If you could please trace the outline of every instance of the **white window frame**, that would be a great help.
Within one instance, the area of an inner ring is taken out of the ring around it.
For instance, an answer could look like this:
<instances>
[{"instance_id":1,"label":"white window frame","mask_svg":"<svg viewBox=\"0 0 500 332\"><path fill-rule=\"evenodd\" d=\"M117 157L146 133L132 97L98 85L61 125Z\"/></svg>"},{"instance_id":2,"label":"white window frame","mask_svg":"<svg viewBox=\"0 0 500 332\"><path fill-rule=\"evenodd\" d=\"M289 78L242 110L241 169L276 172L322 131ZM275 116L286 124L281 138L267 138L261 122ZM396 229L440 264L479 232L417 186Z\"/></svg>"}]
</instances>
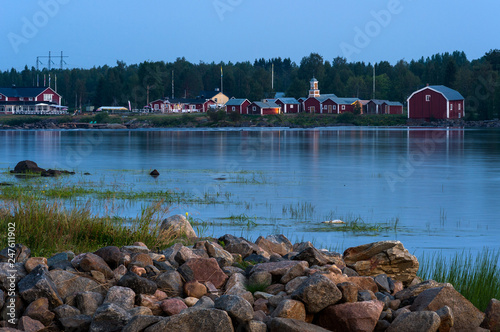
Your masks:
<instances>
[{"instance_id":1,"label":"white window frame","mask_svg":"<svg viewBox=\"0 0 500 332\"><path fill-rule=\"evenodd\" d=\"M232 106L232 111L236 111L236 107L234 106Z\"/></svg>"},{"instance_id":2,"label":"white window frame","mask_svg":"<svg viewBox=\"0 0 500 332\"><path fill-rule=\"evenodd\" d=\"M461 103L459 103L458 106L458 111L461 111Z\"/></svg>"},{"instance_id":3,"label":"white window frame","mask_svg":"<svg viewBox=\"0 0 500 332\"><path fill-rule=\"evenodd\" d=\"M337 105L333 105L333 110L336 111L337 109Z\"/></svg>"},{"instance_id":4,"label":"white window frame","mask_svg":"<svg viewBox=\"0 0 500 332\"><path fill-rule=\"evenodd\" d=\"M252 109L254 111L256 111L256 106L253 106Z\"/></svg>"},{"instance_id":5,"label":"white window frame","mask_svg":"<svg viewBox=\"0 0 500 332\"><path fill-rule=\"evenodd\" d=\"M4 96L0 94L0 101L3 97Z\"/></svg>"},{"instance_id":6,"label":"white window frame","mask_svg":"<svg viewBox=\"0 0 500 332\"><path fill-rule=\"evenodd\" d=\"M450 104L450 110L453 111L453 104Z\"/></svg>"},{"instance_id":7,"label":"white window frame","mask_svg":"<svg viewBox=\"0 0 500 332\"><path fill-rule=\"evenodd\" d=\"M346 109L345 105L342 105L342 110L345 110Z\"/></svg>"},{"instance_id":8,"label":"white window frame","mask_svg":"<svg viewBox=\"0 0 500 332\"><path fill-rule=\"evenodd\" d=\"M294 105L292 104L288 106L291 108L289 109L293 109L294 107Z\"/></svg>"},{"instance_id":9,"label":"white window frame","mask_svg":"<svg viewBox=\"0 0 500 332\"><path fill-rule=\"evenodd\" d=\"M44 101L52 102L53 98L53 95L51 94L44 94L43 97Z\"/></svg>"},{"instance_id":10,"label":"white window frame","mask_svg":"<svg viewBox=\"0 0 500 332\"><path fill-rule=\"evenodd\" d=\"M429 102L431 99L431 95L426 95L426 102Z\"/></svg>"},{"instance_id":11,"label":"white window frame","mask_svg":"<svg viewBox=\"0 0 500 332\"><path fill-rule=\"evenodd\" d=\"M19 99L20 101L24 101L24 97L20 97Z\"/></svg>"}]
</instances>

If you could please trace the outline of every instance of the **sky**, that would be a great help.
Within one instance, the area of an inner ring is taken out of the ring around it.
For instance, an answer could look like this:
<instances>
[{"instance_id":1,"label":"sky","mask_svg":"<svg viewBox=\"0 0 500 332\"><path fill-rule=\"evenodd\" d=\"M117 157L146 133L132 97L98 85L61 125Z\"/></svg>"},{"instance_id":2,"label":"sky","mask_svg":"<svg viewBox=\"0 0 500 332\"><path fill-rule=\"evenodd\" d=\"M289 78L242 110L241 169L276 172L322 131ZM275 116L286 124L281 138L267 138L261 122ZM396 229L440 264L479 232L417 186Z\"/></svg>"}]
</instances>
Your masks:
<instances>
[{"instance_id":1,"label":"sky","mask_svg":"<svg viewBox=\"0 0 500 332\"><path fill-rule=\"evenodd\" d=\"M500 2L488 0L469 1L459 0L352 0L348 1L324 0L147 0L140 1L119 0L34 0L22 1L0 0L0 70L23 69L25 65L36 66L37 56L42 63L39 68L47 67L49 51L54 58L52 66L59 68L61 51L66 55L64 68L88 68L105 65L114 66L119 59L129 65L149 61L173 62L180 56L193 63L209 63L253 61L260 58L290 58L299 65L302 58L314 52L330 61L339 55L350 61L378 62L387 61L393 64L402 59L409 61L445 52L464 51L470 60L479 58L491 49L500 48L500 20L495 16L500 10Z\"/></svg>"}]
</instances>

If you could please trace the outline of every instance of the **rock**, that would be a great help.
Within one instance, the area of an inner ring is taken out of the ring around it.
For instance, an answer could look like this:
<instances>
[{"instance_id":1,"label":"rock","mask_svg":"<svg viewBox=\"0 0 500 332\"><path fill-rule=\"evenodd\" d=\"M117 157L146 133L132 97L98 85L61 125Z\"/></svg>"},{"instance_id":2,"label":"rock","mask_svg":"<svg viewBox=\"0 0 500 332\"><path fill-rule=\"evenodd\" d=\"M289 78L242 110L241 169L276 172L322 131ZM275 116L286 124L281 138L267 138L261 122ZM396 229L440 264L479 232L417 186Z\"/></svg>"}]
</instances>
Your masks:
<instances>
[{"instance_id":1,"label":"rock","mask_svg":"<svg viewBox=\"0 0 500 332\"><path fill-rule=\"evenodd\" d=\"M248 283L249 287L263 287L263 290L264 289L270 285L271 285L272 281L272 277L271 273L263 271L261 272L252 273L249 278Z\"/></svg>"},{"instance_id":2,"label":"rock","mask_svg":"<svg viewBox=\"0 0 500 332\"><path fill-rule=\"evenodd\" d=\"M238 238L232 235L227 234L219 238L219 241L225 244L224 249L229 252L233 254L238 254L245 258L250 255L254 253L261 254L265 253L259 246L254 243L248 241L241 237Z\"/></svg>"},{"instance_id":3,"label":"rock","mask_svg":"<svg viewBox=\"0 0 500 332\"><path fill-rule=\"evenodd\" d=\"M384 292L391 293L391 288L389 282L389 280L386 274L381 274L377 276L376 276L373 278L377 286L379 291Z\"/></svg>"},{"instance_id":4,"label":"rock","mask_svg":"<svg viewBox=\"0 0 500 332\"><path fill-rule=\"evenodd\" d=\"M308 262L309 266L311 266L316 265L321 266L325 265L329 263L329 261L325 256L325 255L315 248L313 247L308 247L300 252L292 258L293 260L304 261Z\"/></svg>"},{"instance_id":5,"label":"rock","mask_svg":"<svg viewBox=\"0 0 500 332\"><path fill-rule=\"evenodd\" d=\"M377 298L373 292L369 290L360 290L362 291L358 291L358 301L367 301L376 300Z\"/></svg>"},{"instance_id":6,"label":"rock","mask_svg":"<svg viewBox=\"0 0 500 332\"><path fill-rule=\"evenodd\" d=\"M214 305L216 309L220 309L226 311L232 319L240 324L248 321L253 319L253 314L254 312L251 304L247 301L241 297L232 295L223 295L218 298L214 301Z\"/></svg>"},{"instance_id":7,"label":"rock","mask_svg":"<svg viewBox=\"0 0 500 332\"><path fill-rule=\"evenodd\" d=\"M251 269L250 274L263 271L271 273L273 276L273 280L279 280L291 269L296 265L303 265L303 268L306 269L308 268L308 263L303 261L282 261L278 262L261 263L256 265Z\"/></svg>"},{"instance_id":8,"label":"rock","mask_svg":"<svg viewBox=\"0 0 500 332\"><path fill-rule=\"evenodd\" d=\"M184 293L185 293L187 297L193 297L198 299L202 297L207 294L207 290L206 286L195 280L193 281L189 281L184 284Z\"/></svg>"},{"instance_id":9,"label":"rock","mask_svg":"<svg viewBox=\"0 0 500 332\"><path fill-rule=\"evenodd\" d=\"M76 301L76 305L82 314L91 316L94 315L98 307L103 303L104 299L103 295L99 293L95 292L88 291L84 292L77 293L75 301Z\"/></svg>"},{"instance_id":10,"label":"rock","mask_svg":"<svg viewBox=\"0 0 500 332\"><path fill-rule=\"evenodd\" d=\"M10 263L0 262L0 288L6 290L10 288L15 288L15 285L21 280L28 274L24 266L24 263L16 263L12 267Z\"/></svg>"},{"instance_id":11,"label":"rock","mask_svg":"<svg viewBox=\"0 0 500 332\"><path fill-rule=\"evenodd\" d=\"M306 317L306 312L304 304L302 302L290 299L286 299L281 301L275 309L271 315L271 317L278 317L295 319L305 321Z\"/></svg>"},{"instance_id":12,"label":"rock","mask_svg":"<svg viewBox=\"0 0 500 332\"><path fill-rule=\"evenodd\" d=\"M485 318L481 325L481 327L488 329L492 331L500 331L500 301L496 299L491 299L485 312Z\"/></svg>"},{"instance_id":13,"label":"rock","mask_svg":"<svg viewBox=\"0 0 500 332\"><path fill-rule=\"evenodd\" d=\"M145 332L181 331L184 332L200 332L200 327L205 331L211 331L218 332L216 331L232 332L234 331L231 320L228 314L224 311L216 309L189 309L184 312L161 321L145 329Z\"/></svg>"},{"instance_id":14,"label":"rock","mask_svg":"<svg viewBox=\"0 0 500 332\"><path fill-rule=\"evenodd\" d=\"M283 235L271 235L265 238L261 236L255 241L257 245L270 254L277 254L281 256L285 255L293 250L293 246L289 240Z\"/></svg>"},{"instance_id":15,"label":"rock","mask_svg":"<svg viewBox=\"0 0 500 332\"><path fill-rule=\"evenodd\" d=\"M394 320L386 331L389 332L412 331L433 332L437 331L440 325L440 320L438 314L432 311L421 311L417 312L412 312L404 313L400 315ZM471 329L466 331L472 331Z\"/></svg>"},{"instance_id":16,"label":"rock","mask_svg":"<svg viewBox=\"0 0 500 332\"><path fill-rule=\"evenodd\" d=\"M47 263L49 270L56 268L65 267L63 266L71 265L70 260L70 256L71 255L66 252L62 252L54 255L51 257L47 259ZM60 268L63 269L65 268Z\"/></svg>"},{"instance_id":17,"label":"rock","mask_svg":"<svg viewBox=\"0 0 500 332\"><path fill-rule=\"evenodd\" d=\"M174 258L176 262L180 265L184 264L186 262L191 259L198 258L202 258L202 256L195 254L190 248L183 246L178 250L178 251ZM206 256L206 252L204 252L205 254ZM208 254L207 257L205 258L208 258Z\"/></svg>"},{"instance_id":18,"label":"rock","mask_svg":"<svg viewBox=\"0 0 500 332\"><path fill-rule=\"evenodd\" d=\"M438 331L441 332L449 332L453 326L454 324L454 318L453 313L450 307L446 306L443 307L439 309L440 310L435 311L438 315L440 319L440 325Z\"/></svg>"},{"instance_id":19,"label":"rock","mask_svg":"<svg viewBox=\"0 0 500 332\"><path fill-rule=\"evenodd\" d=\"M184 299L184 303L189 307L191 307L195 305L199 300L198 298L192 297L188 297Z\"/></svg>"},{"instance_id":20,"label":"rock","mask_svg":"<svg viewBox=\"0 0 500 332\"><path fill-rule=\"evenodd\" d=\"M75 315L62 318L59 320L62 326L64 331L79 332L85 332L89 331L92 320L92 317L87 315L83 315L79 314L80 315Z\"/></svg>"},{"instance_id":21,"label":"rock","mask_svg":"<svg viewBox=\"0 0 500 332\"><path fill-rule=\"evenodd\" d=\"M161 315L163 312L160 306L163 299L160 299L153 295L150 295L140 294L136 296L136 304L140 306L145 307L150 309L153 315Z\"/></svg>"},{"instance_id":22,"label":"rock","mask_svg":"<svg viewBox=\"0 0 500 332\"><path fill-rule=\"evenodd\" d=\"M307 242L302 242L294 244L293 247L292 252L296 252L298 253L302 251L307 248L314 247L314 245L309 241L305 241Z\"/></svg>"},{"instance_id":23,"label":"rock","mask_svg":"<svg viewBox=\"0 0 500 332\"><path fill-rule=\"evenodd\" d=\"M19 319L18 325L18 329L22 331L29 332L34 332L39 331L45 328L45 327L40 321L36 320L33 319L27 316L24 316Z\"/></svg>"},{"instance_id":24,"label":"rock","mask_svg":"<svg viewBox=\"0 0 500 332\"><path fill-rule=\"evenodd\" d=\"M348 331L373 331L376 325L384 306L383 302L377 301L369 301L365 302L346 303L329 306L318 314L318 325L332 331L337 331L341 332Z\"/></svg>"},{"instance_id":25,"label":"rock","mask_svg":"<svg viewBox=\"0 0 500 332\"><path fill-rule=\"evenodd\" d=\"M152 177L156 177L160 175L160 174L155 168L154 170L150 172L150 174Z\"/></svg>"},{"instance_id":26,"label":"rock","mask_svg":"<svg viewBox=\"0 0 500 332\"><path fill-rule=\"evenodd\" d=\"M83 277L67 271L59 270L51 270L49 273L55 284L58 292L62 299L66 300L69 297L75 295L80 292L91 291L95 291L100 293L104 295L105 291L103 287L95 281L89 278Z\"/></svg>"},{"instance_id":27,"label":"rock","mask_svg":"<svg viewBox=\"0 0 500 332\"><path fill-rule=\"evenodd\" d=\"M160 306L164 313L170 316L179 314L181 311L188 308L186 304L181 300L177 298L170 298L172 299L167 299L161 302Z\"/></svg>"},{"instance_id":28,"label":"rock","mask_svg":"<svg viewBox=\"0 0 500 332\"><path fill-rule=\"evenodd\" d=\"M464 297L451 286L443 286L445 287L432 288L424 291L417 296L410 309L412 311L436 311L446 305L452 310L454 318L454 324L453 328L457 330L471 331L480 326L484 319L485 315L475 307Z\"/></svg>"},{"instance_id":29,"label":"rock","mask_svg":"<svg viewBox=\"0 0 500 332\"><path fill-rule=\"evenodd\" d=\"M165 317L151 316L134 316L123 329L122 332L133 332L142 331L150 326L151 326L161 321L166 319Z\"/></svg>"},{"instance_id":30,"label":"rock","mask_svg":"<svg viewBox=\"0 0 500 332\"><path fill-rule=\"evenodd\" d=\"M30 256L31 252L29 248L22 244L15 244L14 248L7 247L0 251L0 261L3 262L10 262L9 259L13 259L17 263L24 263ZM14 250L14 253L12 253L12 250Z\"/></svg>"},{"instance_id":31,"label":"rock","mask_svg":"<svg viewBox=\"0 0 500 332\"><path fill-rule=\"evenodd\" d=\"M24 313L25 316L28 316L33 319L41 322L43 325L47 326L55 319L55 314L49 310L49 303L47 298L39 298L29 304Z\"/></svg>"},{"instance_id":32,"label":"rock","mask_svg":"<svg viewBox=\"0 0 500 332\"><path fill-rule=\"evenodd\" d=\"M44 171L45 171L45 169L38 167L38 165L34 162L29 160L25 160L17 163L14 169L14 173L40 173Z\"/></svg>"},{"instance_id":33,"label":"rock","mask_svg":"<svg viewBox=\"0 0 500 332\"><path fill-rule=\"evenodd\" d=\"M308 277L306 276L301 276L303 277L298 277L292 280L285 285L285 291L289 294L293 293L302 283L308 279Z\"/></svg>"},{"instance_id":34,"label":"rock","mask_svg":"<svg viewBox=\"0 0 500 332\"><path fill-rule=\"evenodd\" d=\"M49 169L45 171L42 171L40 175L43 177L56 177L62 175L63 173L63 172L58 170ZM68 173L64 173L65 174L70 174Z\"/></svg>"},{"instance_id":35,"label":"rock","mask_svg":"<svg viewBox=\"0 0 500 332\"><path fill-rule=\"evenodd\" d=\"M133 266L141 267L143 268L150 265L153 265L153 261L149 254L150 253L135 253L131 255L131 260L128 267Z\"/></svg>"},{"instance_id":36,"label":"rock","mask_svg":"<svg viewBox=\"0 0 500 332\"><path fill-rule=\"evenodd\" d=\"M166 231L173 236L178 237L185 236L189 238L197 237L196 233L187 219L182 215L179 214L169 217L163 221L160 227L160 231Z\"/></svg>"},{"instance_id":37,"label":"rock","mask_svg":"<svg viewBox=\"0 0 500 332\"><path fill-rule=\"evenodd\" d=\"M105 284L106 282L106 278L104 274L102 272L94 270L91 270L90 273L93 279L99 283L101 284Z\"/></svg>"},{"instance_id":38,"label":"rock","mask_svg":"<svg viewBox=\"0 0 500 332\"><path fill-rule=\"evenodd\" d=\"M53 310L53 311L58 319L66 318L67 317L76 316L81 314L80 310L72 306L65 304L62 305L54 309Z\"/></svg>"},{"instance_id":39,"label":"rock","mask_svg":"<svg viewBox=\"0 0 500 332\"><path fill-rule=\"evenodd\" d=\"M348 277L359 276L359 274L354 270L346 266L341 269L343 274L347 275Z\"/></svg>"},{"instance_id":40,"label":"rock","mask_svg":"<svg viewBox=\"0 0 500 332\"><path fill-rule=\"evenodd\" d=\"M158 287L155 282L145 278L139 276L131 272L128 272L119 280L117 285L120 286L127 287L133 290L137 294L154 294Z\"/></svg>"},{"instance_id":41,"label":"rock","mask_svg":"<svg viewBox=\"0 0 500 332\"><path fill-rule=\"evenodd\" d=\"M193 307L197 308L198 309L207 309L214 308L214 301L210 298L207 296L205 296L203 297L197 301L197 302Z\"/></svg>"},{"instance_id":42,"label":"rock","mask_svg":"<svg viewBox=\"0 0 500 332\"><path fill-rule=\"evenodd\" d=\"M327 330L319 326L307 323L303 321L293 319L276 317L271 320L269 327L269 332L284 332L282 331L291 332L327 332Z\"/></svg>"},{"instance_id":43,"label":"rock","mask_svg":"<svg viewBox=\"0 0 500 332\"><path fill-rule=\"evenodd\" d=\"M252 264L262 263L266 263L270 261L268 258L262 255L254 253L252 253L244 258L243 261L248 262Z\"/></svg>"},{"instance_id":44,"label":"rock","mask_svg":"<svg viewBox=\"0 0 500 332\"><path fill-rule=\"evenodd\" d=\"M253 308L254 312L257 311L261 311L267 313L265 314L269 314L269 308L268 306L269 302L268 300L263 298L259 298L254 301Z\"/></svg>"},{"instance_id":45,"label":"rock","mask_svg":"<svg viewBox=\"0 0 500 332\"><path fill-rule=\"evenodd\" d=\"M348 248L344 253L344 260L347 265L355 270L362 276L376 276L380 274L385 274L394 279L401 281L405 284L409 284L416 276L419 265L417 258L408 252L400 241L381 241L356 247Z\"/></svg>"},{"instance_id":46,"label":"rock","mask_svg":"<svg viewBox=\"0 0 500 332\"><path fill-rule=\"evenodd\" d=\"M306 265L307 264L297 264L288 270L283 276L280 281L280 283L285 284L286 284L293 279L297 277L304 276L305 276L308 269Z\"/></svg>"},{"instance_id":47,"label":"rock","mask_svg":"<svg viewBox=\"0 0 500 332\"><path fill-rule=\"evenodd\" d=\"M307 312L313 313L317 313L325 308L338 302L343 297L340 291L332 281L320 274L315 274L302 283L296 291L292 293L292 299L301 301L305 304Z\"/></svg>"},{"instance_id":48,"label":"rock","mask_svg":"<svg viewBox=\"0 0 500 332\"><path fill-rule=\"evenodd\" d=\"M92 321L89 332L115 332L121 331L128 322L130 317L125 309L121 306L117 304L113 303L109 303L105 302L105 303L98 307L98 308L92 319Z\"/></svg>"},{"instance_id":49,"label":"rock","mask_svg":"<svg viewBox=\"0 0 500 332\"><path fill-rule=\"evenodd\" d=\"M145 268L135 266L131 266L129 270L130 272L131 273L136 275L140 277L140 276L148 274ZM126 271L121 277L120 275L120 279L128 273ZM116 277L116 272L115 275Z\"/></svg>"},{"instance_id":50,"label":"rock","mask_svg":"<svg viewBox=\"0 0 500 332\"><path fill-rule=\"evenodd\" d=\"M161 274L157 277L155 281L159 289L165 291L169 296L173 297L177 296L181 296L183 292L183 283L181 275L176 271L168 271Z\"/></svg>"},{"instance_id":51,"label":"rock","mask_svg":"<svg viewBox=\"0 0 500 332\"><path fill-rule=\"evenodd\" d=\"M208 241L201 241L195 244L194 248L199 249L204 248L209 256L210 258L215 258L221 267L228 266L232 265L234 263L234 259L232 255L219 244L214 242Z\"/></svg>"},{"instance_id":52,"label":"rock","mask_svg":"<svg viewBox=\"0 0 500 332\"><path fill-rule=\"evenodd\" d=\"M79 267L84 271L89 272L93 270L99 271L104 274L106 278L110 279L114 276L112 271L103 258L99 256L92 253L87 253L80 259Z\"/></svg>"},{"instance_id":53,"label":"rock","mask_svg":"<svg viewBox=\"0 0 500 332\"><path fill-rule=\"evenodd\" d=\"M228 276L222 271L214 258L195 258L191 259L179 267L178 271L183 277L187 281L196 280L202 282L209 281L214 284L217 289L223 286L228 278Z\"/></svg>"},{"instance_id":54,"label":"rock","mask_svg":"<svg viewBox=\"0 0 500 332\"><path fill-rule=\"evenodd\" d=\"M38 265L25 277L18 283L19 293L23 299L29 303L43 297L47 298L51 308L53 308L63 304L63 301L58 292L57 288L48 271L47 268L42 265Z\"/></svg>"},{"instance_id":55,"label":"rock","mask_svg":"<svg viewBox=\"0 0 500 332\"><path fill-rule=\"evenodd\" d=\"M246 322L243 326L243 331L248 332L266 332L267 330L267 325L263 322L255 320L253 320Z\"/></svg>"},{"instance_id":56,"label":"rock","mask_svg":"<svg viewBox=\"0 0 500 332\"><path fill-rule=\"evenodd\" d=\"M337 284L338 289L341 291L342 295L341 302L348 303L352 303L357 302L358 296L358 288L354 283L348 282L345 282Z\"/></svg>"},{"instance_id":57,"label":"rock","mask_svg":"<svg viewBox=\"0 0 500 332\"><path fill-rule=\"evenodd\" d=\"M26 261L24 264L26 270L29 274L37 265L42 265L46 267L48 270L47 259L43 257L32 257L27 260Z\"/></svg>"},{"instance_id":58,"label":"rock","mask_svg":"<svg viewBox=\"0 0 500 332\"><path fill-rule=\"evenodd\" d=\"M405 288L398 292L394 295L396 299L400 299L403 302L408 300L417 296L422 292L428 289L439 287L447 285L448 284L445 284L439 283L433 280L428 280L411 286L407 288Z\"/></svg>"},{"instance_id":59,"label":"rock","mask_svg":"<svg viewBox=\"0 0 500 332\"><path fill-rule=\"evenodd\" d=\"M285 291L285 285L281 284L273 284L269 286L268 286L265 291L267 293L274 295L279 294L277 293L281 292Z\"/></svg>"},{"instance_id":60,"label":"rock","mask_svg":"<svg viewBox=\"0 0 500 332\"><path fill-rule=\"evenodd\" d=\"M135 293L132 289L125 287L118 286L114 286L109 289L107 294L104 300L103 305L108 304L115 304L121 307L126 310L132 309L134 307L135 299Z\"/></svg>"},{"instance_id":61,"label":"rock","mask_svg":"<svg viewBox=\"0 0 500 332\"><path fill-rule=\"evenodd\" d=\"M124 246L119 249L124 253L134 254L135 253L141 253L148 254L150 251L147 246L141 245L133 245L129 246Z\"/></svg>"},{"instance_id":62,"label":"rock","mask_svg":"<svg viewBox=\"0 0 500 332\"><path fill-rule=\"evenodd\" d=\"M94 254L102 258L105 262L111 269L115 269L119 266L122 259L123 254L118 247L114 246L109 246L101 248L94 252Z\"/></svg>"}]
</instances>

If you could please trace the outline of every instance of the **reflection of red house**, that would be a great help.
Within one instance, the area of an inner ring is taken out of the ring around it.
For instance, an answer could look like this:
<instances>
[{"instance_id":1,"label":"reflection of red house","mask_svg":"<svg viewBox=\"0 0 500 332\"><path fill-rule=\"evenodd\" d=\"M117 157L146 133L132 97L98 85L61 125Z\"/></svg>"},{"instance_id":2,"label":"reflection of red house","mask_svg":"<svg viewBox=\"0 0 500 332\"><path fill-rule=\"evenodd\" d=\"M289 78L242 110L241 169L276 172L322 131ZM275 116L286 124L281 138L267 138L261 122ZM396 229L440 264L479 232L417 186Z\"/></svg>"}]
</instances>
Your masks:
<instances>
[{"instance_id":1,"label":"reflection of red house","mask_svg":"<svg viewBox=\"0 0 500 332\"><path fill-rule=\"evenodd\" d=\"M226 113L235 112L242 114L247 114L248 112L248 106L252 103L247 99L235 99L233 98L228 101L225 106L226 106Z\"/></svg>"},{"instance_id":2,"label":"reflection of red house","mask_svg":"<svg viewBox=\"0 0 500 332\"><path fill-rule=\"evenodd\" d=\"M465 113L465 108L464 97L457 91L441 85L437 86L428 86L413 93L408 99L408 118L419 119L428 119L432 118L439 119L456 119L464 117Z\"/></svg>"},{"instance_id":3,"label":"reflection of red house","mask_svg":"<svg viewBox=\"0 0 500 332\"><path fill-rule=\"evenodd\" d=\"M252 102L248 107L248 114L258 114L263 115L276 114L280 114L281 112L281 107L275 103L273 102Z\"/></svg>"}]
</instances>

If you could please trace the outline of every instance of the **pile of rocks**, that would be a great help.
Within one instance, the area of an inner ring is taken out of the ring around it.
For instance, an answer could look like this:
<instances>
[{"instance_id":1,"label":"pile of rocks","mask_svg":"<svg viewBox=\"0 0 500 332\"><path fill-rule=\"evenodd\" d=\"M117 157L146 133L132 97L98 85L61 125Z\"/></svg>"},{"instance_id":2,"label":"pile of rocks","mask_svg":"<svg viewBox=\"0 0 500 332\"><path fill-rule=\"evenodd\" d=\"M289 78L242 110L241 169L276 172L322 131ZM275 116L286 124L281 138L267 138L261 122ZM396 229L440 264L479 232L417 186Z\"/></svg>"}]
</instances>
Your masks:
<instances>
[{"instance_id":1,"label":"pile of rocks","mask_svg":"<svg viewBox=\"0 0 500 332\"><path fill-rule=\"evenodd\" d=\"M217 239L195 241L191 247L178 243L159 252L153 252L141 243L120 247L108 246L91 253L74 254L70 252L59 253L49 258L30 256L30 250L21 244L15 247L15 264L8 263L9 254L5 248L0 254L0 302L3 331L147 331L253 331L477 331L489 329L497 332L499 328L499 302L493 299L486 314L477 309L450 285L429 281L421 282L416 276L418 261L397 241L384 241L347 249L343 254L316 249L310 242L292 244L283 234L259 237L254 243L231 235L225 235ZM185 223L183 216L178 215L175 219Z\"/></svg>"},{"instance_id":2,"label":"pile of rocks","mask_svg":"<svg viewBox=\"0 0 500 332\"><path fill-rule=\"evenodd\" d=\"M9 172L15 174L39 174L43 177L56 177L64 174L67 175L69 174L74 176L75 172L73 171L62 170L44 169L39 167L36 162L29 160L25 160L17 163L14 169Z\"/></svg>"}]
</instances>

